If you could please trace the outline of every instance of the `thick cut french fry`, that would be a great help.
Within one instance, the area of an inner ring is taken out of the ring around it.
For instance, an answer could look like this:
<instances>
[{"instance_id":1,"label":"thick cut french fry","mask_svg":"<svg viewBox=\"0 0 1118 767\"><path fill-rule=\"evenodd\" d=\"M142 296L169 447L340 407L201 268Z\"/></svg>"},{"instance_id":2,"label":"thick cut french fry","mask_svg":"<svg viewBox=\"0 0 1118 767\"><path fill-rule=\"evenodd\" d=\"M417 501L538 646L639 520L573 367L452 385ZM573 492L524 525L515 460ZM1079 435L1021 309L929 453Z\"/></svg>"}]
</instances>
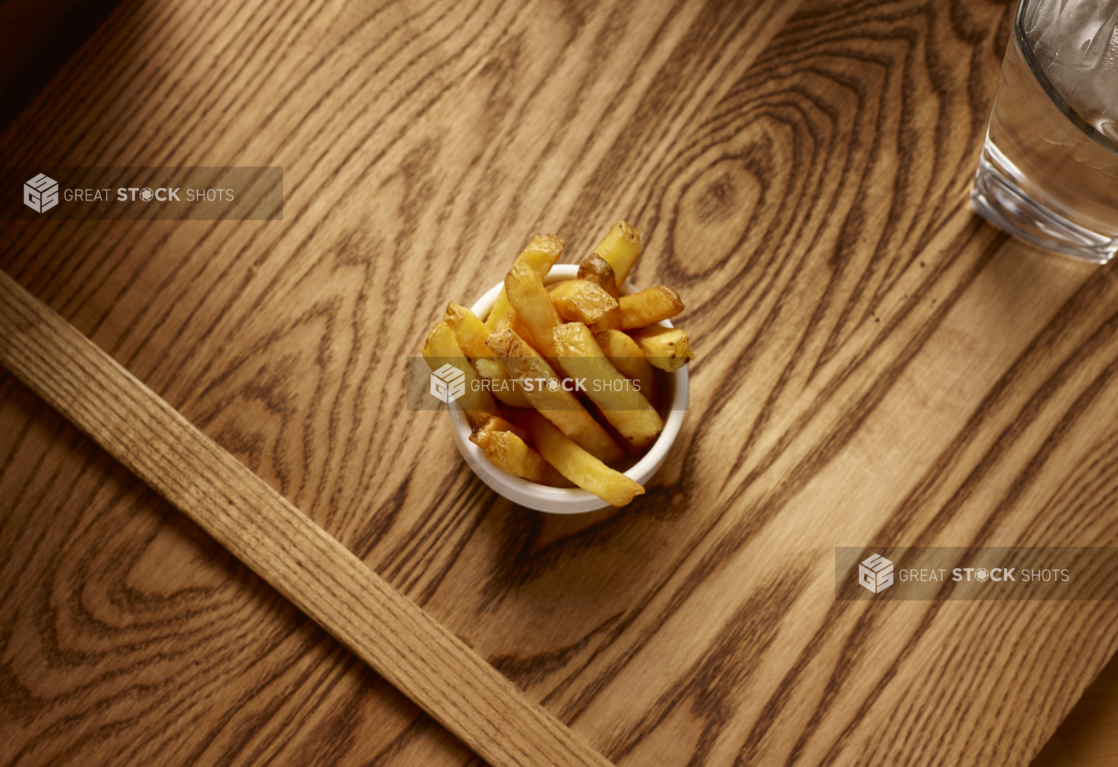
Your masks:
<instances>
[{"instance_id":1,"label":"thick cut french fry","mask_svg":"<svg viewBox=\"0 0 1118 767\"><path fill-rule=\"evenodd\" d=\"M535 235L518 257L515 263L524 264L535 272L541 280L546 277L550 270L563 254L565 248L565 244L562 239L553 235L540 234ZM496 329L496 324L500 317L513 310L507 296L506 290L502 288L484 323L491 331Z\"/></svg>"},{"instance_id":2,"label":"thick cut french fry","mask_svg":"<svg viewBox=\"0 0 1118 767\"><path fill-rule=\"evenodd\" d=\"M515 433L507 431L493 433L483 449L490 462L505 471L531 482L557 487L570 486L569 482L555 468L545 461L540 453L527 445L526 441Z\"/></svg>"},{"instance_id":3,"label":"thick cut french fry","mask_svg":"<svg viewBox=\"0 0 1118 767\"><path fill-rule=\"evenodd\" d=\"M606 313L619 307L619 303L600 287L588 281L575 279L558 283L550 290L551 300L561 318L567 320L590 324L597 322Z\"/></svg>"},{"instance_id":4,"label":"thick cut french fry","mask_svg":"<svg viewBox=\"0 0 1118 767\"><path fill-rule=\"evenodd\" d=\"M593 253L581 262L578 269L577 279L589 281L600 287L615 300L619 298L618 288L613 268L607 261L597 254ZM595 332L611 329L621 329L621 318L620 305L609 310L591 326L591 330Z\"/></svg>"},{"instance_id":5,"label":"thick cut french fry","mask_svg":"<svg viewBox=\"0 0 1118 767\"><path fill-rule=\"evenodd\" d=\"M509 329L514 332L535 349L534 341L528 328L520 317L514 311L510 311L501 316L492 332L496 332L505 329Z\"/></svg>"},{"instance_id":6,"label":"thick cut french fry","mask_svg":"<svg viewBox=\"0 0 1118 767\"><path fill-rule=\"evenodd\" d=\"M458 391L458 387L462 387L456 401L463 408L471 425L475 425L488 416L496 415L497 407L491 395L481 387L480 380L475 370L466 358L459 345L455 333L448 323L440 321L434 327L428 336L421 352L435 374L449 374L452 380L447 380L447 386ZM461 377L454 374L455 370L461 373Z\"/></svg>"},{"instance_id":7,"label":"thick cut french fry","mask_svg":"<svg viewBox=\"0 0 1118 767\"><path fill-rule=\"evenodd\" d=\"M600 460L609 463L621 460L625 455L624 451L602 426L587 411L574 395L567 390L547 361L511 330L503 330L491 334L487 342L494 354L500 358L513 379L518 381L528 402L566 435Z\"/></svg>"},{"instance_id":8,"label":"thick cut french fry","mask_svg":"<svg viewBox=\"0 0 1118 767\"><path fill-rule=\"evenodd\" d=\"M619 330L606 330L595 333L595 340L620 373L639 383L641 393L654 407L658 400L658 383L653 368L646 358L639 345L627 334Z\"/></svg>"},{"instance_id":9,"label":"thick cut french fry","mask_svg":"<svg viewBox=\"0 0 1118 767\"><path fill-rule=\"evenodd\" d=\"M583 323L571 322L560 326L555 332L557 359L569 377L584 382L584 390L617 432L636 448L645 448L657 437L663 428L662 418L640 392L637 384L619 373L602 351L587 327Z\"/></svg>"},{"instance_id":10,"label":"thick cut french fry","mask_svg":"<svg viewBox=\"0 0 1118 767\"><path fill-rule=\"evenodd\" d=\"M447 322L453 329L460 346L466 356L474 359L493 356L485 343L490 331L470 310L452 301L448 305L443 317L443 321Z\"/></svg>"},{"instance_id":11,"label":"thick cut french fry","mask_svg":"<svg viewBox=\"0 0 1118 767\"><path fill-rule=\"evenodd\" d=\"M503 286L497 298L494 302L484 322L488 328L492 331L496 329L496 325L500 318L513 311L505 290Z\"/></svg>"},{"instance_id":12,"label":"thick cut french fry","mask_svg":"<svg viewBox=\"0 0 1118 767\"><path fill-rule=\"evenodd\" d=\"M660 369L670 372L676 371L694 357L687 334L679 328L668 328L653 326L634 331L631 335L640 347L650 364Z\"/></svg>"},{"instance_id":13,"label":"thick cut french fry","mask_svg":"<svg viewBox=\"0 0 1118 767\"><path fill-rule=\"evenodd\" d=\"M517 263L507 274L505 282L506 293L515 312L527 327L539 352L547 357L554 357L554 341L552 335L554 330L560 323L560 318L540 277L525 264Z\"/></svg>"},{"instance_id":14,"label":"thick cut french fry","mask_svg":"<svg viewBox=\"0 0 1118 767\"><path fill-rule=\"evenodd\" d=\"M637 495L645 493L643 487L631 478L607 466L566 436L550 422L539 414L528 411L522 415L523 423L530 435L536 448L546 461L557 469L559 473L581 488L585 489L614 506L624 506Z\"/></svg>"},{"instance_id":15,"label":"thick cut french fry","mask_svg":"<svg viewBox=\"0 0 1118 767\"><path fill-rule=\"evenodd\" d=\"M619 295L618 286L613 268L610 263L596 253L592 253L580 263L577 273L577 279L591 282L597 285L613 298L617 299Z\"/></svg>"},{"instance_id":16,"label":"thick cut french fry","mask_svg":"<svg viewBox=\"0 0 1118 767\"><path fill-rule=\"evenodd\" d=\"M623 330L642 328L676 316L683 311L684 306L679 295L674 289L664 286L656 286L630 295L622 296L619 300Z\"/></svg>"},{"instance_id":17,"label":"thick cut french fry","mask_svg":"<svg viewBox=\"0 0 1118 767\"><path fill-rule=\"evenodd\" d=\"M483 419L473 427L470 440L481 448L485 449L491 436L498 432L511 432L526 441L530 438L523 429L500 416L496 415Z\"/></svg>"},{"instance_id":18,"label":"thick cut french fry","mask_svg":"<svg viewBox=\"0 0 1118 767\"><path fill-rule=\"evenodd\" d=\"M473 363L479 376L488 384L488 389L495 398L505 405L518 408L527 408L531 406L505 368L499 361L489 358L476 358Z\"/></svg>"},{"instance_id":19,"label":"thick cut french fry","mask_svg":"<svg viewBox=\"0 0 1118 767\"><path fill-rule=\"evenodd\" d=\"M608 312L594 324L590 326L593 333L599 332L612 329L617 330L621 330L621 320L620 307Z\"/></svg>"},{"instance_id":20,"label":"thick cut french fry","mask_svg":"<svg viewBox=\"0 0 1118 767\"><path fill-rule=\"evenodd\" d=\"M612 227L610 231L593 251L608 262L613 268L618 289L624 284L633 266L641 252L641 243L639 234L635 228L623 221L619 221Z\"/></svg>"}]
</instances>

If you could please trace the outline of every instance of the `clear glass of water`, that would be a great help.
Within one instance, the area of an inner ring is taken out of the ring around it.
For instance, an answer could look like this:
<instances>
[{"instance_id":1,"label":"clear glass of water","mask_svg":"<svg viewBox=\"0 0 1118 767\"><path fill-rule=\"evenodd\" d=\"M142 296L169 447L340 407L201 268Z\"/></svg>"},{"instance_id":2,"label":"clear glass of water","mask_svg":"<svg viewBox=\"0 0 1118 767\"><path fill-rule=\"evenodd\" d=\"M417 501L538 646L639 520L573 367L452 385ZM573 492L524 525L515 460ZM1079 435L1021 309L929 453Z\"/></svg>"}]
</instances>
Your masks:
<instances>
[{"instance_id":1,"label":"clear glass of water","mask_svg":"<svg viewBox=\"0 0 1118 767\"><path fill-rule=\"evenodd\" d=\"M1014 22L971 198L975 210L995 225L1027 241L1058 252L1099 263L1108 262L1118 248L1118 6L1118 0L1021 0Z\"/></svg>"}]
</instances>

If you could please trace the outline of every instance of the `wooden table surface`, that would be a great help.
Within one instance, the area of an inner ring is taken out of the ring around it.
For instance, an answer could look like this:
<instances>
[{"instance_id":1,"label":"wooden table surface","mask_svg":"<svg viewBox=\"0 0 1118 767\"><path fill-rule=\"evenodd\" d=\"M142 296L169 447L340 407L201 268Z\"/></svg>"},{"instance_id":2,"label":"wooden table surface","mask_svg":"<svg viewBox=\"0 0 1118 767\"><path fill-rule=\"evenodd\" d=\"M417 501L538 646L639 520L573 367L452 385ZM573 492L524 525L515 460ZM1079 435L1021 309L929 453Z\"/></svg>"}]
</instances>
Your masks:
<instances>
[{"instance_id":1,"label":"wooden table surface","mask_svg":"<svg viewBox=\"0 0 1118 767\"><path fill-rule=\"evenodd\" d=\"M0 266L617 765L860 764L1026 765L1118 647L1116 602L835 602L834 547L867 545L1117 546L1118 281L1114 268L1077 264L1022 245L976 219L966 201L1007 37L1011 4L983 2L524 2L240 3L127 0L0 138L0 165L280 165L285 170L283 222L0 222ZM477 758L9 375L0 380L0 763L7 765L296 764L463 765ZM446 414L404 408L404 366L450 298L468 304L496 282L531 233L561 234L575 262L618 217L638 225L647 245L634 282L676 286L695 350L690 411L672 457L645 494L627 508L565 518L524 511L490 492L456 455Z\"/></svg>"}]
</instances>

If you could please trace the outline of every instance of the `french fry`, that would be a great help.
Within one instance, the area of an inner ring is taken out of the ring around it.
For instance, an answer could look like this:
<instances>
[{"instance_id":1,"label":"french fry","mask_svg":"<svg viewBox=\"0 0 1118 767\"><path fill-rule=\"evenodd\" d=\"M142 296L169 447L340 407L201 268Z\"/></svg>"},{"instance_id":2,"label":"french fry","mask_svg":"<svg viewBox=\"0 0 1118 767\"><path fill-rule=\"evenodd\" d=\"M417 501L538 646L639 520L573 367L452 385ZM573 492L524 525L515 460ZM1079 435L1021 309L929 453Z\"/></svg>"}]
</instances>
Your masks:
<instances>
[{"instance_id":1,"label":"french fry","mask_svg":"<svg viewBox=\"0 0 1118 767\"><path fill-rule=\"evenodd\" d=\"M623 330L629 330L645 327L676 316L683 311L684 306L679 295L674 289L663 286L656 286L630 295L622 296L619 300Z\"/></svg>"},{"instance_id":2,"label":"french fry","mask_svg":"<svg viewBox=\"0 0 1118 767\"><path fill-rule=\"evenodd\" d=\"M526 442L529 438L527 433L520 427L497 415L493 415L482 419L478 424L474 425L469 439L484 450L491 436L498 432L512 432Z\"/></svg>"},{"instance_id":3,"label":"french fry","mask_svg":"<svg viewBox=\"0 0 1118 767\"><path fill-rule=\"evenodd\" d=\"M581 488L585 489L614 506L624 506L636 496L644 493L643 487L629 477L607 466L566 436L550 422L539 414L529 411L522 414L521 418L537 449L546 461L557 469L559 473Z\"/></svg>"},{"instance_id":4,"label":"french fry","mask_svg":"<svg viewBox=\"0 0 1118 767\"><path fill-rule=\"evenodd\" d=\"M609 463L621 460L625 455L624 451L571 393L563 388L561 381L547 361L511 330L503 330L491 334L487 342L494 354L502 360L511 377L520 382L522 392L530 404L571 439L600 460Z\"/></svg>"},{"instance_id":5,"label":"french fry","mask_svg":"<svg viewBox=\"0 0 1118 767\"><path fill-rule=\"evenodd\" d=\"M605 313L619 308L619 303L599 286L588 281L575 279L557 283L550 291L552 302L561 318L567 320L590 324L597 322Z\"/></svg>"},{"instance_id":6,"label":"french fry","mask_svg":"<svg viewBox=\"0 0 1118 767\"><path fill-rule=\"evenodd\" d=\"M620 306L617 309L609 311L600 319L597 322L590 325L591 331L596 333L601 331L614 329L621 330L621 321Z\"/></svg>"},{"instance_id":7,"label":"french fry","mask_svg":"<svg viewBox=\"0 0 1118 767\"><path fill-rule=\"evenodd\" d=\"M450 325L454 331L460 346L465 355L470 358L491 357L492 353L485 344L485 340L491 331L470 310L452 301L448 305L443 317L443 321Z\"/></svg>"},{"instance_id":8,"label":"french fry","mask_svg":"<svg viewBox=\"0 0 1118 767\"><path fill-rule=\"evenodd\" d=\"M691 360L694 356L686 333L680 329L652 326L635 331L631 335L644 353L649 363L655 367L670 372L674 372Z\"/></svg>"},{"instance_id":9,"label":"french fry","mask_svg":"<svg viewBox=\"0 0 1118 767\"><path fill-rule=\"evenodd\" d=\"M478 445L492 463L503 470L531 481L555 487L572 487L572 483L560 474L526 443L531 439L523 429L499 416L493 416L486 418L473 428L470 440Z\"/></svg>"},{"instance_id":10,"label":"french fry","mask_svg":"<svg viewBox=\"0 0 1118 767\"><path fill-rule=\"evenodd\" d=\"M580 263L577 273L577 279L594 283L612 297L618 299L619 293L614 270L610 263L596 253L592 253Z\"/></svg>"},{"instance_id":11,"label":"french fry","mask_svg":"<svg viewBox=\"0 0 1118 767\"><path fill-rule=\"evenodd\" d=\"M641 252L641 243L639 234L635 228L623 221L619 221L612 227L610 231L593 251L611 265L614 271L616 284L619 290L625 282L633 266Z\"/></svg>"},{"instance_id":12,"label":"french fry","mask_svg":"<svg viewBox=\"0 0 1118 767\"><path fill-rule=\"evenodd\" d=\"M620 373L639 383L641 393L654 407L658 399L658 382L652 367L638 344L627 334L619 330L605 330L594 334L595 339L603 351Z\"/></svg>"},{"instance_id":13,"label":"french fry","mask_svg":"<svg viewBox=\"0 0 1118 767\"><path fill-rule=\"evenodd\" d=\"M518 408L527 408L531 406L505 368L499 361L489 358L476 358L473 363L478 375L489 382L489 390L495 398L505 405Z\"/></svg>"},{"instance_id":14,"label":"french fry","mask_svg":"<svg viewBox=\"0 0 1118 767\"><path fill-rule=\"evenodd\" d=\"M545 461L540 453L527 445L526 441L515 433L507 431L493 433L483 450L491 463L505 471L531 482L557 487L563 487L572 485L555 468Z\"/></svg>"},{"instance_id":15,"label":"french fry","mask_svg":"<svg viewBox=\"0 0 1118 767\"><path fill-rule=\"evenodd\" d=\"M592 253L578 266L577 279L591 282L600 287L614 299L619 299L619 293L613 268L608 262L596 253ZM621 329L621 319L620 306L608 311L591 326L591 330L595 332L610 329Z\"/></svg>"},{"instance_id":16,"label":"french fry","mask_svg":"<svg viewBox=\"0 0 1118 767\"><path fill-rule=\"evenodd\" d=\"M505 329L509 329L513 331L531 346L535 349L535 343L528 328L520 317L513 311L509 311L502 316L497 322L493 332Z\"/></svg>"},{"instance_id":17,"label":"french fry","mask_svg":"<svg viewBox=\"0 0 1118 767\"><path fill-rule=\"evenodd\" d=\"M554 328L560 324L560 318L540 277L527 265L517 262L508 273L505 280L505 286L509 301L517 314L527 327L540 353L547 357L554 357L554 341L552 335Z\"/></svg>"},{"instance_id":18,"label":"french fry","mask_svg":"<svg viewBox=\"0 0 1118 767\"><path fill-rule=\"evenodd\" d=\"M562 239L553 235L540 234L534 236L516 260L515 264L524 264L535 272L541 280L545 277L564 252L565 244ZM513 310L503 287L486 319L485 324L491 331L495 330L497 321L505 314Z\"/></svg>"},{"instance_id":19,"label":"french fry","mask_svg":"<svg viewBox=\"0 0 1118 767\"><path fill-rule=\"evenodd\" d=\"M428 335L421 352L436 376L449 376L448 387L460 385L464 387L456 401L464 410L471 425L479 423L484 417L496 415L497 407L491 395L481 387L478 375L463 353L453 330L447 322L439 321ZM457 376L453 371L461 373L462 377Z\"/></svg>"},{"instance_id":20,"label":"french fry","mask_svg":"<svg viewBox=\"0 0 1118 767\"><path fill-rule=\"evenodd\" d=\"M663 420L637 388L636 384L619 373L602 351L587 326L576 321L558 326L555 332L557 358L567 374L575 380L583 379L586 393L621 436L636 448L646 448L659 434L663 428Z\"/></svg>"}]
</instances>

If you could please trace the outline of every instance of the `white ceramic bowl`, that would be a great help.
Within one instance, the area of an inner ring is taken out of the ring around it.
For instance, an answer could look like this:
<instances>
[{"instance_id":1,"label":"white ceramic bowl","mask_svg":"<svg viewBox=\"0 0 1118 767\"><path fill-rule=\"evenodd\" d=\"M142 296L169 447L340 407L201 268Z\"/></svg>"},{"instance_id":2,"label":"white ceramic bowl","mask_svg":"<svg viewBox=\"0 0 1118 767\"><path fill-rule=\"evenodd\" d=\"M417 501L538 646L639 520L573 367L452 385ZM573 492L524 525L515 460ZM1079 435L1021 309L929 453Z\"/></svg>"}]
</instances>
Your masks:
<instances>
[{"instance_id":1,"label":"white ceramic bowl","mask_svg":"<svg viewBox=\"0 0 1118 767\"><path fill-rule=\"evenodd\" d=\"M504 497L523 506L544 512L564 514L581 513L607 508L609 504L585 490L549 487L530 482L501 470L488 461L483 452L469 440L471 428L464 412L457 403L450 403L450 416L456 433L458 449L475 474L488 486ZM681 428L686 411L689 393L689 365L673 373L657 370L667 407L664 417L664 429L645 455L624 473L643 486L662 465ZM485 320L504 283L495 286L473 305L472 310L479 318ZM548 285L577 277L577 265L555 265L543 282ZM620 289L624 295L635 291L629 283ZM666 327L673 327L669 321L658 323Z\"/></svg>"}]
</instances>

